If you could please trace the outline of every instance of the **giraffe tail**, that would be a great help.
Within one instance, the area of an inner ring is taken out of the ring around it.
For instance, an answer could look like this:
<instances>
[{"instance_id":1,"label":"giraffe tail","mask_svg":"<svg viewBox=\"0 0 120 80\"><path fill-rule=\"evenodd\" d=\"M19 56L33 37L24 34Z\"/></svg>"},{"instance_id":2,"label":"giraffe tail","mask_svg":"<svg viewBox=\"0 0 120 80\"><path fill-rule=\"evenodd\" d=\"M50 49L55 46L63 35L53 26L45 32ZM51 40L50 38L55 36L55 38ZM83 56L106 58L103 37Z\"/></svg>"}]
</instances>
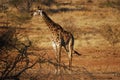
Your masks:
<instances>
[{"instance_id":1,"label":"giraffe tail","mask_svg":"<svg viewBox=\"0 0 120 80\"><path fill-rule=\"evenodd\" d=\"M74 50L75 51L73 52L79 56L81 56L81 54Z\"/></svg>"}]
</instances>

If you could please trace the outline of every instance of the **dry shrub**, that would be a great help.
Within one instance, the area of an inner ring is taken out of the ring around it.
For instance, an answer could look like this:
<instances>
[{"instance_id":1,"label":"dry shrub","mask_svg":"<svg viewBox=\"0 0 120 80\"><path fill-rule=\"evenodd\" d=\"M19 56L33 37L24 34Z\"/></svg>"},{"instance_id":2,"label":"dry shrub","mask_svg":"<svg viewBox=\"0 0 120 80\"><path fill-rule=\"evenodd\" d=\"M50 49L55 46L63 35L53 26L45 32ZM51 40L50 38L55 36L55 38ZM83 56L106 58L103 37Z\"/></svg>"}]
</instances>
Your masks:
<instances>
[{"instance_id":1,"label":"dry shrub","mask_svg":"<svg viewBox=\"0 0 120 80\"><path fill-rule=\"evenodd\" d=\"M101 34L104 38L105 39L113 46L120 42L120 27L115 25L111 26L112 25L104 25L100 27L101 33Z\"/></svg>"},{"instance_id":2,"label":"dry shrub","mask_svg":"<svg viewBox=\"0 0 120 80\"><path fill-rule=\"evenodd\" d=\"M27 48L31 47L32 42L27 38L27 42L20 40L17 35L19 35L16 32L16 28L12 27L8 27L6 30L6 32L2 33L1 32L0 41L0 80L19 80L19 76L25 72L27 70L33 67L37 62L37 60L34 60L34 62L31 62L29 56L28 58L29 53L28 51L29 49ZM24 36L23 38L25 38Z\"/></svg>"},{"instance_id":3,"label":"dry shrub","mask_svg":"<svg viewBox=\"0 0 120 80\"><path fill-rule=\"evenodd\" d=\"M13 37L16 31L15 28L8 28L7 30L2 33L1 32L0 41L0 50L4 49L3 48L7 49L11 49L12 47L10 46L14 44L14 38Z\"/></svg>"},{"instance_id":4,"label":"dry shrub","mask_svg":"<svg viewBox=\"0 0 120 80\"><path fill-rule=\"evenodd\" d=\"M107 0L107 1L100 3L100 7L109 7L116 8L120 10L120 0Z\"/></svg>"}]
</instances>

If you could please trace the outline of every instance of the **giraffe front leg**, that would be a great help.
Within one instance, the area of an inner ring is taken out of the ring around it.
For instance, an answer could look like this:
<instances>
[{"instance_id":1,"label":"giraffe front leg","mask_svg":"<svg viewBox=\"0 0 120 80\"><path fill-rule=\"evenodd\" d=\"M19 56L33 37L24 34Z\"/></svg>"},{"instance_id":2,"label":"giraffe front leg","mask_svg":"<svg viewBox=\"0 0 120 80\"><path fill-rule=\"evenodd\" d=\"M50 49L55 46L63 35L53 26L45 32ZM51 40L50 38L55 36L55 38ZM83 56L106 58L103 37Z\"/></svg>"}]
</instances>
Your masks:
<instances>
[{"instance_id":1,"label":"giraffe front leg","mask_svg":"<svg viewBox=\"0 0 120 80\"><path fill-rule=\"evenodd\" d=\"M52 40L52 45L55 52L55 57L57 62L59 62L59 47L57 43L53 41Z\"/></svg>"},{"instance_id":2,"label":"giraffe front leg","mask_svg":"<svg viewBox=\"0 0 120 80\"><path fill-rule=\"evenodd\" d=\"M57 47L58 52L57 53L57 57L59 66L60 66L61 60L61 50L62 46L59 44Z\"/></svg>"},{"instance_id":3,"label":"giraffe front leg","mask_svg":"<svg viewBox=\"0 0 120 80\"><path fill-rule=\"evenodd\" d=\"M57 65L58 63L57 68L57 74L59 74L60 70L61 58L61 48L62 48L61 44L58 44L57 47L57 54L56 52L57 58Z\"/></svg>"},{"instance_id":4,"label":"giraffe front leg","mask_svg":"<svg viewBox=\"0 0 120 80\"><path fill-rule=\"evenodd\" d=\"M55 51L55 55L57 63L55 74L56 72L58 74L60 70L61 57L61 47L62 47L60 43L55 43L54 41L52 42L53 48Z\"/></svg>"},{"instance_id":5,"label":"giraffe front leg","mask_svg":"<svg viewBox=\"0 0 120 80\"><path fill-rule=\"evenodd\" d=\"M57 51L57 46L55 42L53 41L52 40L52 45L55 52L55 56L58 56L56 55Z\"/></svg>"},{"instance_id":6,"label":"giraffe front leg","mask_svg":"<svg viewBox=\"0 0 120 80\"><path fill-rule=\"evenodd\" d=\"M62 62L61 61L61 51L62 45L61 47L61 42L55 43L57 42L52 41L54 42L52 42L53 48L55 51L55 55L58 63Z\"/></svg>"},{"instance_id":7,"label":"giraffe front leg","mask_svg":"<svg viewBox=\"0 0 120 80\"><path fill-rule=\"evenodd\" d=\"M69 59L69 67L71 70L72 64L72 51L69 51L68 57Z\"/></svg>"}]
</instances>

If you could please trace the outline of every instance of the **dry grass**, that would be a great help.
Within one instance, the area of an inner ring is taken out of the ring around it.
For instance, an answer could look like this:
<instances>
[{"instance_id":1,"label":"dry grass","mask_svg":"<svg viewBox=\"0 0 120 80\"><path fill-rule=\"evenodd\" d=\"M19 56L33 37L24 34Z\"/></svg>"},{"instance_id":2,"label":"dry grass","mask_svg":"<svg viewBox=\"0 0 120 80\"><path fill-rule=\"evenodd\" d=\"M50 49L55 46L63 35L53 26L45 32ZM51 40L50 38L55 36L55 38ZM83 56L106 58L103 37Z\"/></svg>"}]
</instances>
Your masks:
<instances>
[{"instance_id":1,"label":"dry grass","mask_svg":"<svg viewBox=\"0 0 120 80\"><path fill-rule=\"evenodd\" d=\"M58 75L52 74L55 69L51 64L46 63L41 66L42 67L41 69L39 65L36 65L33 69L29 70L25 76L23 75L23 78L27 78L26 76L30 76L29 78L34 80L37 79L55 79L59 80L63 79L64 80L68 79L70 80L74 79L87 80L93 80L93 79L97 80L101 80L105 79L108 80L110 79L115 80L119 80L120 76L119 77L120 71L120 67L119 69L120 63L120 53L119 55L120 49L120 45L119 38L120 38L119 34L120 18L119 20L120 13L119 15L120 12L118 8L109 7L107 6L103 6L103 3L107 0L95 0L91 3L86 2L89 0L72 0L73 2L71 6L71 4L67 5L60 5L58 6L54 5L50 7L51 9L55 10L59 10L55 12L51 10L47 12L50 17L51 17L53 21L60 24L64 29L70 32L74 35L75 39L75 49L79 51L82 55L79 57L75 55L73 55L73 66L76 68L72 68L77 70L80 72L77 72L73 71L73 74L69 78L70 74L65 75L64 71L64 69L62 74ZM55 61L54 58L55 58L53 49L52 48L50 40L50 33L47 26L42 19L43 18L38 17L34 17L27 23L22 24L20 31L22 33L28 35L30 39L33 43L32 47L30 51L34 51L35 55L45 53L47 53L47 56ZM62 56L62 61L66 66L68 63L67 53L66 55L63 49ZM115 46L111 45L111 41L113 42L112 43L117 40L117 42ZM111 32L109 32L109 27L112 31L112 35L111 36ZM65 8L65 11L58 11L64 8ZM31 74L34 74L31 78L30 73L31 71ZM31 57L33 61L35 59ZM62 0L61 3L63 2ZM81 10L76 10L79 9ZM49 65L50 67L47 66ZM47 67L48 69L45 68ZM37 75L38 77L35 76Z\"/></svg>"},{"instance_id":2,"label":"dry grass","mask_svg":"<svg viewBox=\"0 0 120 80\"><path fill-rule=\"evenodd\" d=\"M104 25L100 27L101 31L101 35L113 46L114 46L120 43L120 27L117 25L110 25L112 26L106 25Z\"/></svg>"}]
</instances>

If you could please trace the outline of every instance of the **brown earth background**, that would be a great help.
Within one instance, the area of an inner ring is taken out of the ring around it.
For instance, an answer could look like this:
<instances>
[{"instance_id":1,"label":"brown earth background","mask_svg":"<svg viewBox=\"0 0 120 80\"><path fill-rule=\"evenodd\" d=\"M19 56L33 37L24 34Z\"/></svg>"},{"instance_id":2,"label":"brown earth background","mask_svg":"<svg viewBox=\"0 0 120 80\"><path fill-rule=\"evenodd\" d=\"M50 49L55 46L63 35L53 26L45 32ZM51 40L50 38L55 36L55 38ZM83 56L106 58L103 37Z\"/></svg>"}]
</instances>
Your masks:
<instances>
[{"instance_id":1,"label":"brown earth background","mask_svg":"<svg viewBox=\"0 0 120 80\"><path fill-rule=\"evenodd\" d=\"M66 30L72 32L75 38L75 50L77 50L81 55L82 56L73 55L73 71L69 75L69 71L62 69L62 73L58 75L54 74L55 67L49 63L37 64L33 67L24 72L20 77L20 80L73 80L120 80L120 1L118 0L51 0L51 2L54 1L57 3L52 2L50 6L38 3L36 3L32 4L31 10L35 10L38 5L42 7L47 13L50 18L54 21L59 24ZM51 59L54 63L55 61L55 53L52 47L50 40L50 34L49 30L47 26L40 16L30 17L32 18L27 21L21 21L17 19L13 16L19 16L20 14L18 10L13 6L8 5L10 6L9 7L6 12L0 12L0 26L1 35L3 33L5 24L2 22L9 22L9 26L13 26L17 27L17 31L24 36L28 36L31 41L32 41L32 45L29 50L28 52L31 52L35 54L33 55L29 55L29 57L31 61L31 63L35 61L37 58L37 56L43 55L45 54L44 58L47 59ZM63 48L62 50L62 63L66 66L68 66L68 57ZM26 15L28 14L24 13L21 15L28 16Z\"/></svg>"}]
</instances>

